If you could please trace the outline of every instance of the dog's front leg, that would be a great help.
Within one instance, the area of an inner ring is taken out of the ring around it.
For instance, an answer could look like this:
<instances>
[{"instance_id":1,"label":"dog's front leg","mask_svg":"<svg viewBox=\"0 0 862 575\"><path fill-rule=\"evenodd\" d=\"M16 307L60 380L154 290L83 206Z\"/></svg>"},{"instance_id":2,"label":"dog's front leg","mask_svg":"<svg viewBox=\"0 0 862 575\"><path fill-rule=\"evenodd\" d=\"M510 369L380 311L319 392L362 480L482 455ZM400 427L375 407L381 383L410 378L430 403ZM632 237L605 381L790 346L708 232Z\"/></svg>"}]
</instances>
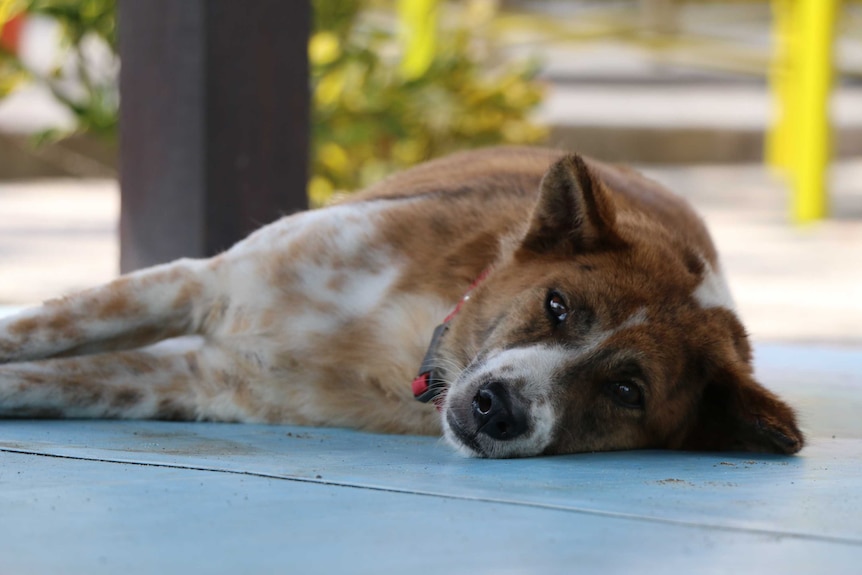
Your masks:
<instances>
[{"instance_id":1,"label":"dog's front leg","mask_svg":"<svg viewBox=\"0 0 862 575\"><path fill-rule=\"evenodd\" d=\"M215 284L213 266L209 260L180 260L124 276L104 286L91 289L60 299L48 301L43 305L0 320L0 364L139 347L165 338L195 332L214 297Z\"/></svg>"}]
</instances>

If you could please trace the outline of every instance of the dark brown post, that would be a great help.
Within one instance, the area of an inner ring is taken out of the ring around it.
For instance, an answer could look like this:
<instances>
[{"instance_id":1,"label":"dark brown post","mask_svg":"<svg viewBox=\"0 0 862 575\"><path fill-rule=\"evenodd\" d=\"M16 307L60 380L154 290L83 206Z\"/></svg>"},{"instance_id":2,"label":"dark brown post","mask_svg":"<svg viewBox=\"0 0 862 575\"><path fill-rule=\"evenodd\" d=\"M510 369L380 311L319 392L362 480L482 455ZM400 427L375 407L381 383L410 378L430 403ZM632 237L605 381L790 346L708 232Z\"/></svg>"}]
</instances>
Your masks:
<instances>
[{"instance_id":1,"label":"dark brown post","mask_svg":"<svg viewBox=\"0 0 862 575\"><path fill-rule=\"evenodd\" d=\"M310 1L303 0L120 0L118 17L121 63L120 160L122 199L120 232L121 244L121 268L124 272L185 256L200 257L218 253L263 224L307 207L306 189L309 142L309 106L307 45L310 26Z\"/></svg>"}]
</instances>

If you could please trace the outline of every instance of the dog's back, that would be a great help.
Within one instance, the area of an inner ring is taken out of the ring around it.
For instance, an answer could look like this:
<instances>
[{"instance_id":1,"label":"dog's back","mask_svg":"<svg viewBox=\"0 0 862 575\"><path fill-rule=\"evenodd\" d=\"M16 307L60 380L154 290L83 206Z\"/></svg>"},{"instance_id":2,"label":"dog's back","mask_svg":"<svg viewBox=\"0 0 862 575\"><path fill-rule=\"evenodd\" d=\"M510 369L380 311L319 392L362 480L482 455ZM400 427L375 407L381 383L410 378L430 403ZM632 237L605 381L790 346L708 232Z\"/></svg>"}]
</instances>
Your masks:
<instances>
[{"instance_id":1,"label":"dog's back","mask_svg":"<svg viewBox=\"0 0 862 575\"><path fill-rule=\"evenodd\" d=\"M398 174L331 207L283 218L211 260L185 260L143 271L0 322L0 414L8 416L132 417L256 421L345 426L391 432L440 433L441 425L452 443L475 455L499 456L652 446L797 450L802 440L789 409L750 379L750 353L719 268L715 250L701 221L684 202L633 171L546 150L507 148L457 154ZM445 393L435 399L442 410L414 401L410 383L427 349L432 332L479 277L481 281L428 355ZM141 349L153 342L185 335L198 338Z\"/></svg>"}]
</instances>

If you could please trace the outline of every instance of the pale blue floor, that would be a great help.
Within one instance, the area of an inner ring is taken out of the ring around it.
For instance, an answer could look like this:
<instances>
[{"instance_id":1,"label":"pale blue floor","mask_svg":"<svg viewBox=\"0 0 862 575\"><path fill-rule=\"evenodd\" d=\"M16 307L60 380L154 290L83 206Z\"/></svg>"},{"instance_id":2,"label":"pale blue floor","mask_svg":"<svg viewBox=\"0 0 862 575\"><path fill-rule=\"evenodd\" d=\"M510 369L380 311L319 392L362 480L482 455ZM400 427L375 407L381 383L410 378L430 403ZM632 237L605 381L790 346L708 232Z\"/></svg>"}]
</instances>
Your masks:
<instances>
[{"instance_id":1,"label":"pale blue floor","mask_svg":"<svg viewBox=\"0 0 862 575\"><path fill-rule=\"evenodd\" d=\"M462 459L437 439L372 435L341 430L242 425L148 422L0 421L0 574L118 573L609 573L862 573L862 351L771 345L756 348L760 378L798 407L810 445L796 457L658 452L628 452L500 461Z\"/></svg>"}]
</instances>

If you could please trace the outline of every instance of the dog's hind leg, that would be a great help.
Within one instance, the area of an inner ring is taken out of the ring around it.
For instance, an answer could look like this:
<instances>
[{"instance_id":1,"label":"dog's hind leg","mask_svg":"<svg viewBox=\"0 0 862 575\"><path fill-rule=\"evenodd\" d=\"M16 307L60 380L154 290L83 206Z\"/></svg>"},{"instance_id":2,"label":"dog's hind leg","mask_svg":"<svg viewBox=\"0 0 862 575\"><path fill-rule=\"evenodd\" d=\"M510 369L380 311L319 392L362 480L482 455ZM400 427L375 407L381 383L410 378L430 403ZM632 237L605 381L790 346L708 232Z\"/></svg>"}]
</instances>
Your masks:
<instances>
[{"instance_id":1,"label":"dog's hind leg","mask_svg":"<svg viewBox=\"0 0 862 575\"><path fill-rule=\"evenodd\" d=\"M248 377L240 369L230 354L218 347L205 344L203 338L174 339L142 350L100 353L70 358L60 358L0 365L0 418L39 417L62 418L95 418L254 421L242 407L242 398L248 394Z\"/></svg>"},{"instance_id":2,"label":"dog's hind leg","mask_svg":"<svg viewBox=\"0 0 862 575\"><path fill-rule=\"evenodd\" d=\"M106 285L47 302L43 305L0 320L0 364L139 347L163 339L196 331L212 300L216 282L211 261L185 259L126 275Z\"/></svg>"}]
</instances>

